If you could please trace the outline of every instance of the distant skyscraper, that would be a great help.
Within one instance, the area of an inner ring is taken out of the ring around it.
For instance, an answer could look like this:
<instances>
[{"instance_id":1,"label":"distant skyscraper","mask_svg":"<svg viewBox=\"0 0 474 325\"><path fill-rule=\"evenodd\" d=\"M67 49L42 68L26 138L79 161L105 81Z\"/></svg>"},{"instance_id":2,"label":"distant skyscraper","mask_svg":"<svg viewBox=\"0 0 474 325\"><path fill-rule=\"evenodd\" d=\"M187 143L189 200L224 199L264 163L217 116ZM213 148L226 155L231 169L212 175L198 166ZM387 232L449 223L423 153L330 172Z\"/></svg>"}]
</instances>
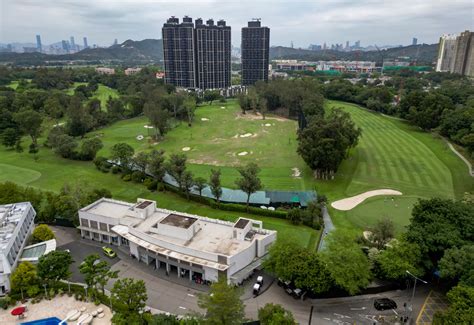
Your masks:
<instances>
[{"instance_id":1,"label":"distant skyscraper","mask_svg":"<svg viewBox=\"0 0 474 325\"><path fill-rule=\"evenodd\" d=\"M117 45L118 43L118 39L116 38L115 37L113 45Z\"/></svg>"},{"instance_id":2,"label":"distant skyscraper","mask_svg":"<svg viewBox=\"0 0 474 325\"><path fill-rule=\"evenodd\" d=\"M76 51L76 46L74 38L74 36L71 36L70 39L70 51Z\"/></svg>"},{"instance_id":3,"label":"distant skyscraper","mask_svg":"<svg viewBox=\"0 0 474 325\"><path fill-rule=\"evenodd\" d=\"M241 49L242 85L252 85L259 80L268 81L269 49L270 29L267 27L262 27L260 21L249 21L247 27L242 27Z\"/></svg>"},{"instance_id":4,"label":"distant skyscraper","mask_svg":"<svg viewBox=\"0 0 474 325\"><path fill-rule=\"evenodd\" d=\"M165 82L179 87L190 88L211 89L226 88L231 85L231 28L227 26L225 21L221 20L215 25L212 19L208 20L205 25L202 19L196 19L195 24L192 23L192 18L185 16L181 24L178 18L172 17L163 25L162 32L165 73Z\"/></svg>"},{"instance_id":5,"label":"distant skyscraper","mask_svg":"<svg viewBox=\"0 0 474 325\"><path fill-rule=\"evenodd\" d=\"M417 45L417 40L418 42L417 38L413 38L412 41L412 45Z\"/></svg>"},{"instance_id":6,"label":"distant skyscraper","mask_svg":"<svg viewBox=\"0 0 474 325\"><path fill-rule=\"evenodd\" d=\"M70 50L69 44L67 40L62 40L62 48L64 52L68 53Z\"/></svg>"},{"instance_id":7,"label":"distant skyscraper","mask_svg":"<svg viewBox=\"0 0 474 325\"><path fill-rule=\"evenodd\" d=\"M349 49L350 45L349 47L349 41L346 41L346 44L345 49Z\"/></svg>"},{"instance_id":8,"label":"distant skyscraper","mask_svg":"<svg viewBox=\"0 0 474 325\"><path fill-rule=\"evenodd\" d=\"M359 40L355 42L355 46L356 48L360 48L360 40Z\"/></svg>"},{"instance_id":9,"label":"distant skyscraper","mask_svg":"<svg viewBox=\"0 0 474 325\"><path fill-rule=\"evenodd\" d=\"M87 37L83 37L83 41L84 49L87 49L88 48L88 44Z\"/></svg>"},{"instance_id":10,"label":"distant skyscraper","mask_svg":"<svg viewBox=\"0 0 474 325\"><path fill-rule=\"evenodd\" d=\"M40 35L36 35L36 47L38 52L42 52L42 48L41 37Z\"/></svg>"}]
</instances>

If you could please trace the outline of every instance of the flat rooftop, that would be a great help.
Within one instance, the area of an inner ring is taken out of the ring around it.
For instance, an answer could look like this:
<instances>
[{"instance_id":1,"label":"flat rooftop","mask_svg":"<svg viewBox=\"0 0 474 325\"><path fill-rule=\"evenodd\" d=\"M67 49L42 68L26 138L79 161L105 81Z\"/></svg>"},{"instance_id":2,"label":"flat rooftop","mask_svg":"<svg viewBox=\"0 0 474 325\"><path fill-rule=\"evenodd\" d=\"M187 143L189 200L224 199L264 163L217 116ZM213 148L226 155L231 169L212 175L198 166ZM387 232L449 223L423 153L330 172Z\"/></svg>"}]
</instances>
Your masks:
<instances>
[{"instance_id":1,"label":"flat rooftop","mask_svg":"<svg viewBox=\"0 0 474 325\"><path fill-rule=\"evenodd\" d=\"M251 245L253 239L264 237L274 232L273 231L265 230L253 232L251 238L250 237L245 240L239 240L234 237L234 229L240 227L244 228L252 220L240 218L236 223L194 215L158 208L144 219L138 218L134 210L144 202L139 202L137 205L110 199L102 199L80 210L79 211L119 219L119 224L124 225L147 236L172 244L197 250L212 253L230 256L235 254L243 250ZM187 229L192 226L196 226L196 231L190 239L186 240L173 236L172 231L166 235L154 233L153 228L160 227L160 224L176 227L179 229Z\"/></svg>"},{"instance_id":2,"label":"flat rooftop","mask_svg":"<svg viewBox=\"0 0 474 325\"><path fill-rule=\"evenodd\" d=\"M6 248L10 240L14 240L14 238L12 239L13 234L18 224L21 220L23 216L28 210L31 205L27 201L22 203L18 203L5 205L0 205L0 251Z\"/></svg>"},{"instance_id":3,"label":"flat rooftop","mask_svg":"<svg viewBox=\"0 0 474 325\"><path fill-rule=\"evenodd\" d=\"M186 229L188 228L197 221L197 218L175 214L170 214L162 220L159 223L164 224L182 228Z\"/></svg>"}]
</instances>

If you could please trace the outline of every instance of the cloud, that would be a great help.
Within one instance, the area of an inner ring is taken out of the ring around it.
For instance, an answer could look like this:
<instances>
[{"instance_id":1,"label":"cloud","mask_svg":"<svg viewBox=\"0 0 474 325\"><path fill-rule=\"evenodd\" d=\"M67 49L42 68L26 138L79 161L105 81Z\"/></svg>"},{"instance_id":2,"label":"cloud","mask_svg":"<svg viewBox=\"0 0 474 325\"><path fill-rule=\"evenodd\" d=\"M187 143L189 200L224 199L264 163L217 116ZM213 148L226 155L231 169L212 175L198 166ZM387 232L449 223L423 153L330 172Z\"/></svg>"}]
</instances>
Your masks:
<instances>
[{"instance_id":1,"label":"cloud","mask_svg":"<svg viewBox=\"0 0 474 325\"><path fill-rule=\"evenodd\" d=\"M78 39L86 35L90 43L109 45L116 37L121 41L128 39L160 38L162 25L167 18L172 15L179 17L186 15L204 18L225 19L232 28L233 44L238 46L240 42L240 29L251 18L262 18L262 22L271 28L271 44L289 45L292 40L296 46L305 47L309 44L334 43L361 40L362 44L408 44L412 37L418 37L420 42L433 43L444 33L454 33L473 28L473 4L471 0L399 0L395 1L355 0L296 1L260 0L223 1L211 0L202 1L176 0L172 1L142 0L0 0L0 42L33 41L36 34L41 34L44 44L55 42L73 35Z\"/></svg>"}]
</instances>

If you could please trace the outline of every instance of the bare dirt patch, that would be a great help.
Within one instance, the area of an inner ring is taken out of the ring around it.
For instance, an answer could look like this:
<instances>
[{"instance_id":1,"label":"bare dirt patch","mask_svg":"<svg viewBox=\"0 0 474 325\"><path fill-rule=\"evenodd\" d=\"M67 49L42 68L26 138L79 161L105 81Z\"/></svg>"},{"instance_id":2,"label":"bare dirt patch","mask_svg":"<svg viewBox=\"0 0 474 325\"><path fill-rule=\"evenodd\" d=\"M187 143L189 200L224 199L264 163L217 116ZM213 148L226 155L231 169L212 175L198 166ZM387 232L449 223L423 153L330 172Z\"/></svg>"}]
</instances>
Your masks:
<instances>
[{"instance_id":1,"label":"bare dirt patch","mask_svg":"<svg viewBox=\"0 0 474 325\"><path fill-rule=\"evenodd\" d=\"M360 204L368 198L376 196L385 195L402 195L402 193L398 191L390 189L380 189L378 190L374 190L370 191L354 196L333 202L331 204L332 207L338 210L344 211L348 211L354 208Z\"/></svg>"},{"instance_id":2,"label":"bare dirt patch","mask_svg":"<svg viewBox=\"0 0 474 325\"><path fill-rule=\"evenodd\" d=\"M262 115L258 112L257 113L249 112L245 114L243 114L240 112L239 111L236 115L235 119L239 119L258 120L263 120L263 119ZM265 119L266 120L288 121L290 120L282 117L270 116L272 117L266 116Z\"/></svg>"}]
</instances>

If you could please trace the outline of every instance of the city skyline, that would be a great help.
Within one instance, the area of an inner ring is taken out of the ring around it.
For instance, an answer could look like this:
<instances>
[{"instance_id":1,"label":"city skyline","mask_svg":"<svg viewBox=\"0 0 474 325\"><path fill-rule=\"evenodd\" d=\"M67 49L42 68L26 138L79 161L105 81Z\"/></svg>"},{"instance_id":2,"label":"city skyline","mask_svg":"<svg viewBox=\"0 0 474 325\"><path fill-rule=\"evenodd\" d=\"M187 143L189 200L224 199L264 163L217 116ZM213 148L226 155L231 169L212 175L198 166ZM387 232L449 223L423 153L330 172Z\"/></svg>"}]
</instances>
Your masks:
<instances>
[{"instance_id":1,"label":"city skyline","mask_svg":"<svg viewBox=\"0 0 474 325\"><path fill-rule=\"evenodd\" d=\"M41 3L31 0L22 0L18 1L4 0L2 4L2 13L15 12L15 15L3 14L0 32L0 43L25 42L34 42L35 35L40 34L44 45L67 39L70 35L87 36L96 44L109 45L114 38L140 40L148 38L159 39L161 32L160 28L169 16L174 15L180 17L187 15L197 18L204 16L215 20L224 19L234 28L232 32L232 45L240 47L240 30L251 18L262 18L273 31L271 45L289 46L293 42L295 47L305 48L310 44L337 43L360 40L362 45L410 44L415 33L420 43L437 43L439 35L473 28L472 15L472 2L463 0L454 2L442 0L436 1L436 5L429 1L400 1L396 3L381 3L377 1L325 1L314 3L306 1L290 2L247 1L253 10L248 10L246 2L186 1L153 1L147 0L114 2L107 0L94 1L86 0L81 2L58 0Z\"/></svg>"}]
</instances>

